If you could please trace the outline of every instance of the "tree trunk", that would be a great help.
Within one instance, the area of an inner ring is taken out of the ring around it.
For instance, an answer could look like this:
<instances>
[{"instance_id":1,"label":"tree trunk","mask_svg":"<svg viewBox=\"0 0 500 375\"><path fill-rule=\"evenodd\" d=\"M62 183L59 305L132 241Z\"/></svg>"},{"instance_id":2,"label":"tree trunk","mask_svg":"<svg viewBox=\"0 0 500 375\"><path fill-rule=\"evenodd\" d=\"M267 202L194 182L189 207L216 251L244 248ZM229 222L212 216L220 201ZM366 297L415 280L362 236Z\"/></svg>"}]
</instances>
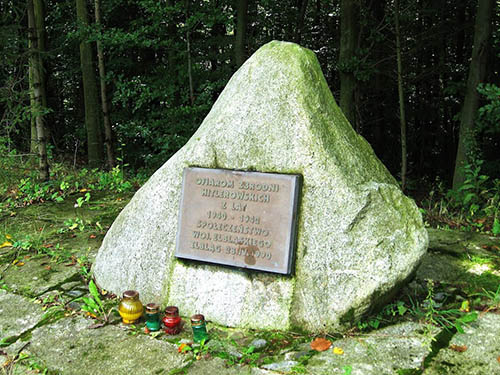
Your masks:
<instances>
[{"instance_id":1,"label":"tree trunk","mask_svg":"<svg viewBox=\"0 0 500 375\"><path fill-rule=\"evenodd\" d=\"M187 29L186 34L187 51L188 73L189 87L190 99L190 103L192 107L194 104L194 93L193 82L192 73L191 52L190 35L190 31L191 30ZM189 19L190 15L190 0L186 0L186 21Z\"/></svg>"},{"instance_id":2,"label":"tree trunk","mask_svg":"<svg viewBox=\"0 0 500 375\"><path fill-rule=\"evenodd\" d=\"M38 154L38 149L37 145L38 145L37 139L36 122L35 117L33 114L30 119L30 153L34 154ZM31 62L31 56L30 61L28 69L29 69L29 85L30 103L30 107L33 112L36 107L36 104L34 90L34 82L33 65ZM28 39L28 46L29 52L33 50L31 33ZM30 19L27 21L31 22Z\"/></svg>"},{"instance_id":3,"label":"tree trunk","mask_svg":"<svg viewBox=\"0 0 500 375\"><path fill-rule=\"evenodd\" d=\"M484 79L487 60L488 44L491 28L491 23L495 0L478 0L474 36L474 41L465 97L461 115L458 145L456 157L453 181L453 188L458 189L463 183L465 179L463 166L469 161L475 146L474 131L474 125L479 103L479 96L477 90L478 84Z\"/></svg>"},{"instance_id":4,"label":"tree trunk","mask_svg":"<svg viewBox=\"0 0 500 375\"><path fill-rule=\"evenodd\" d=\"M358 44L359 30L359 4L358 0L341 0L340 41L339 69L340 83L340 106L344 114L351 124L356 128L355 96L356 90L356 80L353 71L352 65Z\"/></svg>"},{"instance_id":5,"label":"tree trunk","mask_svg":"<svg viewBox=\"0 0 500 375\"><path fill-rule=\"evenodd\" d=\"M234 49L235 57L235 63L237 69L243 64L246 59L246 35L248 19L248 0L236 0L236 11L237 19L235 39Z\"/></svg>"},{"instance_id":6,"label":"tree trunk","mask_svg":"<svg viewBox=\"0 0 500 375\"><path fill-rule=\"evenodd\" d=\"M39 179L46 182L49 178L49 166L48 162L44 122L43 117L44 108L42 104L42 99L43 95L42 91L41 74L42 69L41 64L40 51L38 41L38 33L36 31L36 17L43 17L43 14L37 14L34 5L33 0L28 0L28 23L30 46L30 68L32 73L33 99L32 115L35 119L37 139L36 138L39 161Z\"/></svg>"},{"instance_id":7,"label":"tree trunk","mask_svg":"<svg viewBox=\"0 0 500 375\"><path fill-rule=\"evenodd\" d=\"M403 192L406 187L407 161L407 154L406 131L406 120L404 99L402 71L401 50L401 40L399 14L399 0L395 0L395 17L396 39L397 72L398 82L398 96L399 100L400 122L401 159L401 185Z\"/></svg>"},{"instance_id":8,"label":"tree trunk","mask_svg":"<svg viewBox=\"0 0 500 375\"><path fill-rule=\"evenodd\" d=\"M308 0L301 0L301 5L299 10L297 26L295 38L294 38L296 43L300 44L301 40L304 23L305 16L307 8L308 2Z\"/></svg>"},{"instance_id":9,"label":"tree trunk","mask_svg":"<svg viewBox=\"0 0 500 375\"><path fill-rule=\"evenodd\" d=\"M86 36L84 35L80 43L80 56L84 94L85 114L85 122L87 134L88 163L91 168L95 168L100 166L102 161L102 148L100 132L100 120L98 94L96 82L95 71L92 59L92 48L89 42L85 40ZM89 25L87 6L86 0L76 0L77 19L80 26L84 27Z\"/></svg>"},{"instance_id":10,"label":"tree trunk","mask_svg":"<svg viewBox=\"0 0 500 375\"><path fill-rule=\"evenodd\" d=\"M107 163L109 169L112 169L115 165L115 159L112 138L112 132L106 88L106 74L105 70L103 49L100 40L97 40L97 50L99 74L100 79L101 99L105 137L104 142L106 147ZM100 0L95 0L95 12L96 24L99 28L101 24L100 5Z\"/></svg>"}]
</instances>

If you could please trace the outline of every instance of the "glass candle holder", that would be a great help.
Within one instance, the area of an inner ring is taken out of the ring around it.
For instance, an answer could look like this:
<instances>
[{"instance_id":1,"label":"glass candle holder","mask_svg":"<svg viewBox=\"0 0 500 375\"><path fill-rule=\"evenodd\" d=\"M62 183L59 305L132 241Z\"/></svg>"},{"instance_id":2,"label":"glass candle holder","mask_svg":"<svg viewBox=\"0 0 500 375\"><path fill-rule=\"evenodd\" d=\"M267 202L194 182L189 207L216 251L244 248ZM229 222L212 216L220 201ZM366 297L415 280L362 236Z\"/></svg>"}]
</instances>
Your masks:
<instances>
[{"instance_id":1,"label":"glass candle holder","mask_svg":"<svg viewBox=\"0 0 500 375\"><path fill-rule=\"evenodd\" d=\"M181 320L177 306L168 306L165 310L165 315L163 319L163 323L165 327L165 332L169 335L175 335L179 333L181 329Z\"/></svg>"},{"instance_id":2,"label":"glass candle holder","mask_svg":"<svg viewBox=\"0 0 500 375\"><path fill-rule=\"evenodd\" d=\"M139 292L132 290L128 290L123 293L123 296L118 308L119 313L122 318L123 323L127 324L131 324L137 322L143 314L143 306L139 298Z\"/></svg>"},{"instance_id":3,"label":"glass candle holder","mask_svg":"<svg viewBox=\"0 0 500 375\"><path fill-rule=\"evenodd\" d=\"M146 310L145 314L146 318L146 326L149 330L150 331L157 331L160 329L159 310L159 305L158 305L154 303L150 303L146 305Z\"/></svg>"},{"instance_id":4,"label":"glass candle holder","mask_svg":"<svg viewBox=\"0 0 500 375\"><path fill-rule=\"evenodd\" d=\"M191 317L191 322L193 333L193 340L195 343L199 343L204 340L207 341L209 336L206 330L206 323L203 315L199 314L196 314Z\"/></svg>"}]
</instances>

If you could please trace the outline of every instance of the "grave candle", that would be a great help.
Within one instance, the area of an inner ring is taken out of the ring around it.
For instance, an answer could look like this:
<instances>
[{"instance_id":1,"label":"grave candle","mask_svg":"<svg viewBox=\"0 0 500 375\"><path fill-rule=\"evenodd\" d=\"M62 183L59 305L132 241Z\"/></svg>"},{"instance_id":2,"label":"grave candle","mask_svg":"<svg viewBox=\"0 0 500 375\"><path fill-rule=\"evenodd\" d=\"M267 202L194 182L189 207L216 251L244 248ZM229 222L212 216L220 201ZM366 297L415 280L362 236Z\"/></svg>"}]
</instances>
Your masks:
<instances>
[{"instance_id":1,"label":"grave candle","mask_svg":"<svg viewBox=\"0 0 500 375\"><path fill-rule=\"evenodd\" d=\"M118 310L121 317L122 317L123 323L128 324L135 323L142 316L143 312L143 306L139 298L139 292L132 290L128 290L123 293L123 297L119 305Z\"/></svg>"},{"instance_id":2,"label":"grave candle","mask_svg":"<svg viewBox=\"0 0 500 375\"><path fill-rule=\"evenodd\" d=\"M204 316L200 314L196 314L191 317L191 322L193 333L193 338L194 342L198 343L205 339L205 342L208 338L208 335L206 329L206 325L205 321Z\"/></svg>"},{"instance_id":3,"label":"grave candle","mask_svg":"<svg viewBox=\"0 0 500 375\"><path fill-rule=\"evenodd\" d=\"M146 327L151 331L157 331L160 329L159 310L159 306L154 303L150 303L146 305Z\"/></svg>"},{"instance_id":4,"label":"grave candle","mask_svg":"<svg viewBox=\"0 0 500 375\"><path fill-rule=\"evenodd\" d=\"M174 335L179 333L181 328L181 320L177 306L168 306L165 310L165 315L163 319L163 323L165 327L165 332L170 335Z\"/></svg>"}]
</instances>

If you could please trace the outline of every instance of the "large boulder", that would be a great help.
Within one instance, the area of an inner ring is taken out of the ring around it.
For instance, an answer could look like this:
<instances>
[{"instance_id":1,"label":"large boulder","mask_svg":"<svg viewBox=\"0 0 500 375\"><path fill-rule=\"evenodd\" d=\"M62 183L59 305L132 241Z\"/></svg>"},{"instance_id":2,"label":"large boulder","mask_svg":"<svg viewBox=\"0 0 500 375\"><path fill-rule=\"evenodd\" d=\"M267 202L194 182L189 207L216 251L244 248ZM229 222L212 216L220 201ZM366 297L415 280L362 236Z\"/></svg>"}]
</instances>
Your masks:
<instances>
[{"instance_id":1,"label":"large boulder","mask_svg":"<svg viewBox=\"0 0 500 375\"><path fill-rule=\"evenodd\" d=\"M93 268L96 279L101 287L119 294L128 289L139 290L143 302L156 302L178 306L182 315L201 313L210 321L231 326L276 329L299 328L311 332L340 331L375 305L383 302L412 275L426 250L428 241L419 211L413 201L402 193L396 181L377 158L368 143L354 131L335 102L313 52L291 43L273 41L260 48L233 76L200 127L187 144L162 166L136 194L118 217L105 237ZM303 178L300 201L294 274L287 276L180 260L174 256L183 168L190 166L279 173L300 174Z\"/></svg>"}]
</instances>

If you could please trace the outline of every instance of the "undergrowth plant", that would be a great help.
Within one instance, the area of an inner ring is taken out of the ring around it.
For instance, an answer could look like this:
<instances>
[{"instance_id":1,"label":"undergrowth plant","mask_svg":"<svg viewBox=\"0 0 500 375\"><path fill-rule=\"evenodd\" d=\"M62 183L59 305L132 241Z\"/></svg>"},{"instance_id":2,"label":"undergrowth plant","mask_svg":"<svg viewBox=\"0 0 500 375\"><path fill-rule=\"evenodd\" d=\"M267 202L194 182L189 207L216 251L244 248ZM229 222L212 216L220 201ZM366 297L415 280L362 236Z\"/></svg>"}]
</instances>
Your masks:
<instances>
[{"instance_id":1,"label":"undergrowth plant","mask_svg":"<svg viewBox=\"0 0 500 375\"><path fill-rule=\"evenodd\" d=\"M442 181L437 179L427 198L423 201L421 210L428 224L468 230L472 230L500 235L500 179L493 179L482 172L483 160L475 160L464 166L465 181L459 188L446 190Z\"/></svg>"},{"instance_id":2,"label":"undergrowth plant","mask_svg":"<svg viewBox=\"0 0 500 375\"><path fill-rule=\"evenodd\" d=\"M90 296L88 297L84 296L78 299L79 300L83 301L83 305L81 306L81 310L86 312L90 316L100 321L104 324L108 323L112 312L115 308L115 306L110 307L105 305L105 304L101 298L99 291L93 280L90 280L89 284L89 288Z\"/></svg>"},{"instance_id":3,"label":"undergrowth plant","mask_svg":"<svg viewBox=\"0 0 500 375\"><path fill-rule=\"evenodd\" d=\"M80 207L89 201L92 191L102 191L120 193L132 191L145 182L147 176L140 174L130 178L125 175L123 168L117 166L108 172L97 169L90 170L85 168L76 170L61 163L53 162L51 166L50 177L49 181L39 181L36 169L30 165L26 165L26 173L9 174L3 173L6 177L0 184L0 214L10 209L47 201L62 202L75 194L84 194L76 199L76 205Z\"/></svg>"},{"instance_id":4,"label":"undergrowth plant","mask_svg":"<svg viewBox=\"0 0 500 375\"><path fill-rule=\"evenodd\" d=\"M454 308L443 308L442 304L437 302L435 298L434 287L434 283L432 280L428 280L427 287L427 294L425 298L421 303L410 298L411 307L409 310L412 315L421 321L427 324L429 328L433 326L441 327L447 330L455 330L460 333L464 332L463 327L468 324L476 320L479 315L475 312L469 312L468 309Z\"/></svg>"}]
</instances>

